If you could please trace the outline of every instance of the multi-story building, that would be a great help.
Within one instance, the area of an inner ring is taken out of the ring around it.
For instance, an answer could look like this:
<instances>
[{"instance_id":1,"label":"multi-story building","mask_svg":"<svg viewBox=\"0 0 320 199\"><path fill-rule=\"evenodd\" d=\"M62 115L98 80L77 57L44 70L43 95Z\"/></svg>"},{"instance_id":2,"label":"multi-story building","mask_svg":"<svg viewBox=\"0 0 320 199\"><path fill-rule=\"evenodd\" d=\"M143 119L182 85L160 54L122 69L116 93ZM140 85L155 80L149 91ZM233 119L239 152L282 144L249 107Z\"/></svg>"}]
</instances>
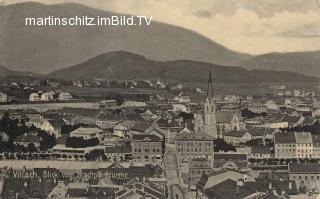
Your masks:
<instances>
[{"instance_id":1,"label":"multi-story building","mask_svg":"<svg viewBox=\"0 0 320 199\"><path fill-rule=\"evenodd\" d=\"M296 157L299 158L312 158L313 148L313 144L311 134L310 132L295 132L296 144L296 153L297 151Z\"/></svg>"},{"instance_id":2,"label":"multi-story building","mask_svg":"<svg viewBox=\"0 0 320 199\"><path fill-rule=\"evenodd\" d=\"M275 158L283 159L302 158L313 158L313 144L312 137L310 132L285 132L283 133L276 133L274 136L275 154Z\"/></svg>"},{"instance_id":3,"label":"multi-story building","mask_svg":"<svg viewBox=\"0 0 320 199\"><path fill-rule=\"evenodd\" d=\"M252 138L251 134L247 131L231 131L229 132L223 133L223 139L228 143L233 145L238 146L246 142L251 140Z\"/></svg>"},{"instance_id":4,"label":"multi-story building","mask_svg":"<svg viewBox=\"0 0 320 199\"><path fill-rule=\"evenodd\" d=\"M8 100L7 94L0 92L0 103L3 102L7 102Z\"/></svg>"},{"instance_id":5,"label":"multi-story building","mask_svg":"<svg viewBox=\"0 0 320 199\"><path fill-rule=\"evenodd\" d=\"M180 134L176 136L176 141L175 143L177 152L180 156L179 161L186 160L190 161L194 158L205 158L212 157L213 155L213 146L214 148L213 142L214 138L205 133L194 133L190 132L192 133L180 133Z\"/></svg>"},{"instance_id":6,"label":"multi-story building","mask_svg":"<svg viewBox=\"0 0 320 199\"><path fill-rule=\"evenodd\" d=\"M312 157L316 159L320 159L320 136L318 135L312 135L313 148L313 152Z\"/></svg>"},{"instance_id":7,"label":"multi-story building","mask_svg":"<svg viewBox=\"0 0 320 199\"><path fill-rule=\"evenodd\" d=\"M141 161L146 161L160 159L162 158L163 147L163 143L159 136L153 135L142 135L134 134L132 137L132 143L131 141L132 151L132 157L134 160Z\"/></svg>"},{"instance_id":8,"label":"multi-story building","mask_svg":"<svg viewBox=\"0 0 320 199\"><path fill-rule=\"evenodd\" d=\"M80 137L84 139L85 140L96 138L102 138L102 134L104 133L103 130L96 128L83 128L81 127L75 130L70 133L70 137Z\"/></svg>"},{"instance_id":9,"label":"multi-story building","mask_svg":"<svg viewBox=\"0 0 320 199\"><path fill-rule=\"evenodd\" d=\"M296 184L298 188L303 188L307 191L308 190L314 190L319 191L320 189L320 164L314 163L291 163L293 164L289 164L288 171L289 169L289 180L294 181L295 181Z\"/></svg>"}]
</instances>

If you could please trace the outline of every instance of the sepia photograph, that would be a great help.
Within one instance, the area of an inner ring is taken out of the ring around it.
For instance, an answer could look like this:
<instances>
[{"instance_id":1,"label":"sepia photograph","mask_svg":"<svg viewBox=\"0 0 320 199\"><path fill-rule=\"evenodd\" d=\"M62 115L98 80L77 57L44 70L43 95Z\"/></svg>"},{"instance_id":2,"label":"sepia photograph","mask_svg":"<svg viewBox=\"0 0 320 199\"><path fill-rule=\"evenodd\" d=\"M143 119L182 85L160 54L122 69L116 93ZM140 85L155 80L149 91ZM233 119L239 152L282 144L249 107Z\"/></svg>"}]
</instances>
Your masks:
<instances>
[{"instance_id":1,"label":"sepia photograph","mask_svg":"<svg viewBox=\"0 0 320 199\"><path fill-rule=\"evenodd\" d=\"M320 199L320 0L49 0L0 0L0 199Z\"/></svg>"}]
</instances>

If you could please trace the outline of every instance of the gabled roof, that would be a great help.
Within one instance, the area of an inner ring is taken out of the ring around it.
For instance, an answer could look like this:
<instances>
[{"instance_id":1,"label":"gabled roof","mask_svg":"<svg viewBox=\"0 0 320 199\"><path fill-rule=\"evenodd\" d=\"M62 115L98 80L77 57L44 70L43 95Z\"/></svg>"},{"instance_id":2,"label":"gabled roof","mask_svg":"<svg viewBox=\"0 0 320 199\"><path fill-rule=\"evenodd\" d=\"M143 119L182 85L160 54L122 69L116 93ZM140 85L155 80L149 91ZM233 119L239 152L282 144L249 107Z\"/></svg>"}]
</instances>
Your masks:
<instances>
[{"instance_id":1,"label":"gabled roof","mask_svg":"<svg viewBox=\"0 0 320 199\"><path fill-rule=\"evenodd\" d=\"M65 125L67 124L63 121L65 120L59 119L50 119L48 120L47 120L54 129L58 129L62 127L64 125Z\"/></svg>"}]
</instances>

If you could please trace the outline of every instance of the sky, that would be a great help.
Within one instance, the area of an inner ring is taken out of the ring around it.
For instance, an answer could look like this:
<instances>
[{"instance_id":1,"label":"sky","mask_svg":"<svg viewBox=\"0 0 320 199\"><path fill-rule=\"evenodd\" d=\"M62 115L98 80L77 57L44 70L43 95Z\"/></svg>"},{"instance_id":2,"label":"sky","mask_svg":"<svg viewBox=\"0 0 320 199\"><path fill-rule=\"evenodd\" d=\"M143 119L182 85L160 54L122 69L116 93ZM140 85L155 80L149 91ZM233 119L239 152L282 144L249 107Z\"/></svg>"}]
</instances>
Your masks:
<instances>
[{"instance_id":1,"label":"sky","mask_svg":"<svg viewBox=\"0 0 320 199\"><path fill-rule=\"evenodd\" d=\"M32 0L42 3L49 4L53 4L69 2L83 4L91 7L119 13L134 15L144 15L153 16L153 20L175 25L189 29L199 33L230 49L240 52L255 54L260 54L272 52L283 52L320 50L320 0ZM0 0L7 4L25 2L25 0Z\"/></svg>"}]
</instances>

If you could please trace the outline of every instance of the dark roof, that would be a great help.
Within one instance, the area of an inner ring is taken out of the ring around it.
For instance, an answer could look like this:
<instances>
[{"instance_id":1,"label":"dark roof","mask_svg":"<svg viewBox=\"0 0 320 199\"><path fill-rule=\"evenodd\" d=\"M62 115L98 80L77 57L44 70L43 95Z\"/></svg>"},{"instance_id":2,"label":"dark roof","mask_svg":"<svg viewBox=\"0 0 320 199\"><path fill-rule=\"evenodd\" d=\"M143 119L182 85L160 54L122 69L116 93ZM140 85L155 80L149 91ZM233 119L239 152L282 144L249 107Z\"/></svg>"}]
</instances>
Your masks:
<instances>
[{"instance_id":1,"label":"dark roof","mask_svg":"<svg viewBox=\"0 0 320 199\"><path fill-rule=\"evenodd\" d=\"M270 147L266 146L252 146L251 151L251 153L266 154L271 154Z\"/></svg>"},{"instance_id":2,"label":"dark roof","mask_svg":"<svg viewBox=\"0 0 320 199\"><path fill-rule=\"evenodd\" d=\"M55 119L51 120L48 120L48 121L52 126L53 127L55 128L53 129L58 129L62 127L62 126L66 124L62 119Z\"/></svg>"},{"instance_id":3,"label":"dark roof","mask_svg":"<svg viewBox=\"0 0 320 199\"><path fill-rule=\"evenodd\" d=\"M215 198L232 199L244 198L254 193L256 193L255 186L250 186L252 187L246 186L238 186L236 181L229 179L226 180L206 190L205 191L206 195L208 195L210 199L211 198Z\"/></svg>"},{"instance_id":4,"label":"dark roof","mask_svg":"<svg viewBox=\"0 0 320 199\"><path fill-rule=\"evenodd\" d=\"M281 119L280 121L283 122L288 122L289 125L292 125L297 123L300 119L300 117L287 115L284 115Z\"/></svg>"},{"instance_id":5,"label":"dark roof","mask_svg":"<svg viewBox=\"0 0 320 199\"><path fill-rule=\"evenodd\" d=\"M243 161L247 160L247 156L246 154L232 153L214 153L214 160L220 160L218 159L225 160L232 160L234 161L239 160Z\"/></svg>"},{"instance_id":6,"label":"dark roof","mask_svg":"<svg viewBox=\"0 0 320 199\"><path fill-rule=\"evenodd\" d=\"M248 131L252 136L262 136L267 134L271 134L275 132L275 129L269 128L249 128Z\"/></svg>"},{"instance_id":7,"label":"dark roof","mask_svg":"<svg viewBox=\"0 0 320 199\"><path fill-rule=\"evenodd\" d=\"M314 163L291 163L293 164L289 164L289 172L294 173L318 173L319 175L320 171L320 164Z\"/></svg>"},{"instance_id":8,"label":"dark roof","mask_svg":"<svg viewBox=\"0 0 320 199\"><path fill-rule=\"evenodd\" d=\"M132 137L132 141L142 141L155 142L159 142L161 141L159 137L155 135L140 135L134 134Z\"/></svg>"},{"instance_id":9,"label":"dark roof","mask_svg":"<svg viewBox=\"0 0 320 199\"><path fill-rule=\"evenodd\" d=\"M45 198L52 190L56 185L56 183L54 183L54 179L50 178L43 178L41 181L37 178L28 179L18 178L5 178L4 180L4 184L3 188L2 197L8 199L15 199L17 195L16 196L17 192L20 196L19 198Z\"/></svg>"},{"instance_id":10,"label":"dark roof","mask_svg":"<svg viewBox=\"0 0 320 199\"><path fill-rule=\"evenodd\" d=\"M231 132L227 132L223 133L223 136L238 137L243 137L245 135L247 131L229 131Z\"/></svg>"},{"instance_id":11,"label":"dark roof","mask_svg":"<svg viewBox=\"0 0 320 199\"><path fill-rule=\"evenodd\" d=\"M274 137L274 141L276 144L278 143L282 144L280 143L295 143L296 141L294 132L279 132L275 134Z\"/></svg>"}]
</instances>

